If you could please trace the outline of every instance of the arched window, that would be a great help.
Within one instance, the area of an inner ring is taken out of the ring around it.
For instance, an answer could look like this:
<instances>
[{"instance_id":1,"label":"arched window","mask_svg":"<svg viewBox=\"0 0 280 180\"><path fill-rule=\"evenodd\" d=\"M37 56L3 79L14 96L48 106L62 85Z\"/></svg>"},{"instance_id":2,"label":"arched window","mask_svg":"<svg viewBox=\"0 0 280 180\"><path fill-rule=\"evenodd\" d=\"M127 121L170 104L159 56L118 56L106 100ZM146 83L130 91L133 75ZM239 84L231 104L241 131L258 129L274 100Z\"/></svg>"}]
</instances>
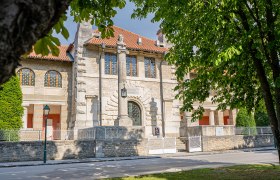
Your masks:
<instances>
[{"instance_id":1,"label":"arched window","mask_svg":"<svg viewBox=\"0 0 280 180\"><path fill-rule=\"evenodd\" d=\"M35 75L33 71L31 69L27 68L23 68L19 70L18 70L17 74L20 80L20 84L23 86L34 86L35 84Z\"/></svg>"},{"instance_id":2,"label":"arched window","mask_svg":"<svg viewBox=\"0 0 280 180\"><path fill-rule=\"evenodd\" d=\"M133 123L133 126L141 126L142 124L141 114L141 110L138 104L132 101L128 101L128 116L132 119Z\"/></svg>"},{"instance_id":3,"label":"arched window","mask_svg":"<svg viewBox=\"0 0 280 180\"><path fill-rule=\"evenodd\" d=\"M54 70L52 70L48 71L45 75L44 86L47 87L62 87L62 78L60 73Z\"/></svg>"}]
</instances>

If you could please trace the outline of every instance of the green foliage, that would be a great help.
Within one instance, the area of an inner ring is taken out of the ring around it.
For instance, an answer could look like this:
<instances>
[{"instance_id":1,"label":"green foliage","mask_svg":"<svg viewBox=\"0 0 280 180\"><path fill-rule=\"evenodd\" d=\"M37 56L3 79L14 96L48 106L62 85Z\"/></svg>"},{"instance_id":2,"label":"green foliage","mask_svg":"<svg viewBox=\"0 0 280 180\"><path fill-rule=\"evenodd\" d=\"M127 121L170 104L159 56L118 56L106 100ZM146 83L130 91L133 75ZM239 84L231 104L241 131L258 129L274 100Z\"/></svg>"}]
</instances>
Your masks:
<instances>
[{"instance_id":1,"label":"green foliage","mask_svg":"<svg viewBox=\"0 0 280 180\"><path fill-rule=\"evenodd\" d=\"M216 93L211 97L212 103L217 103L219 109L247 107L245 108L249 111L253 110L257 103L264 98L263 94L267 95L271 94L274 100L268 100L268 95L266 101L270 106L271 111L275 111L272 107L277 107L268 103L280 103L276 99L280 99L274 96L279 91L279 75L276 74L280 70L278 65L279 61L280 37L280 0L259 0L251 1L229 0L212 0L208 1L194 0L190 1L174 0L131 0L137 5L132 17L144 18L150 13L154 13L153 21L161 22L160 26L167 39L175 45L170 50L166 57L168 61L176 66L176 74L179 84L176 89L179 93L177 97L184 102L183 104L182 111L192 111L194 102L200 103L198 114L203 112L203 103L209 96L209 91L212 90ZM189 72L196 72L198 76L186 83L184 79ZM199 119L198 115L194 113L193 119Z\"/></svg>"},{"instance_id":2,"label":"green foliage","mask_svg":"<svg viewBox=\"0 0 280 180\"><path fill-rule=\"evenodd\" d=\"M0 90L0 130L17 130L21 128L22 126L23 107L22 106L22 94L20 86L18 77L14 76L13 76L9 81L2 85L2 87Z\"/></svg>"},{"instance_id":3,"label":"green foliage","mask_svg":"<svg viewBox=\"0 0 280 180\"><path fill-rule=\"evenodd\" d=\"M236 126L239 127L255 127L256 125L253 115L244 108L240 108L242 109L239 109L236 119Z\"/></svg>"},{"instance_id":4,"label":"green foliage","mask_svg":"<svg viewBox=\"0 0 280 180\"><path fill-rule=\"evenodd\" d=\"M266 112L266 108L265 107L264 102L265 101L261 100L255 111L254 117L256 124L256 126L270 126L269 118Z\"/></svg>"},{"instance_id":5,"label":"green foliage","mask_svg":"<svg viewBox=\"0 0 280 180\"><path fill-rule=\"evenodd\" d=\"M71 8L70 14L74 17L74 21L78 23L84 21L91 21L92 25L96 25L101 33L102 38L113 36L113 31L112 27L113 23L112 18L117 14L117 8L122 9L125 5L125 0L105 0L107 1L101 0L72 0L70 6L70 10ZM34 51L38 54L42 54L44 57L50 53L56 56L60 55L59 54L59 49L56 47L60 45L60 40L51 34L55 31L55 32L62 35L67 40L69 36L69 31L65 28L64 23L67 19L67 15L63 14L59 21L47 35L35 43L34 47Z\"/></svg>"}]
</instances>

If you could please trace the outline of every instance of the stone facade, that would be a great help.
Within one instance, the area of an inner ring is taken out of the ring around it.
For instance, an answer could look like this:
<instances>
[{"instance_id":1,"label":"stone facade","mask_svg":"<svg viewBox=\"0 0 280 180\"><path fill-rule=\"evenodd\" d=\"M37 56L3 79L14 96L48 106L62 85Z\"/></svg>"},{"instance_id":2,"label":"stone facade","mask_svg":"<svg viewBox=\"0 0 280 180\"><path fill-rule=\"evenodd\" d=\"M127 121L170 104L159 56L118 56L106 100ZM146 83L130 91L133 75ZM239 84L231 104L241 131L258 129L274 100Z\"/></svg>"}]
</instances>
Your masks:
<instances>
[{"instance_id":1,"label":"stone facade","mask_svg":"<svg viewBox=\"0 0 280 180\"><path fill-rule=\"evenodd\" d=\"M76 111L75 128L79 129L92 127L97 125L108 126L113 126L118 118L119 116L118 102L124 98L119 98L118 87L122 86L122 82L118 85L118 75L111 75L105 74L105 54L110 53L118 55L117 48L105 48L104 50L99 46L86 46L84 42L91 37L92 33L91 26L87 23L82 23L79 27L75 45L77 48L74 55L75 59L74 67L77 71L77 77L75 82L77 87L76 96ZM127 90L127 97L125 101L132 101L136 103L140 106L141 110L142 123L141 127L145 128L145 137L153 136L153 131L154 127L158 127L162 133L162 112L165 111L166 120L166 126L165 131L166 135L175 136L179 135L178 129L180 125L179 101L175 99L175 93L173 90L177 83L172 74L172 67L165 62L161 63L163 59L163 53L142 52L130 50L126 50L129 55L136 56L137 62L137 77L126 76L125 82L125 87ZM155 59L156 78L145 78L145 72L144 57L151 57ZM161 110L160 83L160 68L162 68L163 74L162 80L163 82L163 102L165 109ZM100 112L100 88L101 88L102 103L102 112ZM102 87L99 86L99 81L100 73L101 75L102 83ZM101 73L99 71L99 63L101 66ZM126 109L127 104L122 105L125 106L121 108ZM124 41L127 39L124 36ZM100 120L100 113L102 118Z\"/></svg>"},{"instance_id":2,"label":"stone facade","mask_svg":"<svg viewBox=\"0 0 280 180\"><path fill-rule=\"evenodd\" d=\"M34 85L21 85L23 96L23 105L25 109L23 119L24 125L24 129L43 130L44 126L43 108L46 104L50 106L50 111L48 123L55 129L52 130L66 130L71 123L71 112L70 110L72 106L72 62L67 62L48 60L37 58L38 59L33 59L23 59L21 62L22 66L16 70L19 72L23 69L27 69L31 70L34 74ZM61 87L46 87L45 84L46 73L50 70L54 71L61 75ZM20 75L22 79L22 75Z\"/></svg>"},{"instance_id":3,"label":"stone facade","mask_svg":"<svg viewBox=\"0 0 280 180\"><path fill-rule=\"evenodd\" d=\"M24 125L24 129L44 130L43 109L44 105L49 105L51 110L48 122L50 121L50 129L55 130L75 130L84 129L101 126L124 126L133 131L133 129L140 129L144 131L143 138L158 137L185 137L188 127L204 125L216 126L231 125L235 125L236 110L217 111L217 105L210 102L211 96L202 104L206 110L202 119L196 122L191 122L191 112L180 112L181 102L174 97L178 94L174 90L178 82L175 77L175 67L170 65L163 59L169 45L165 42L160 42L166 40L161 33L158 33L159 39L155 41L114 26L115 36L109 39L101 39L96 31L93 31L90 23L84 22L79 24L73 46L71 45L67 48L61 49L59 57L54 57L50 55L46 57L42 57L38 56L33 53L28 59L22 59L22 68L28 68L34 72L35 80L35 86L22 86L24 110L25 114L23 118ZM46 72L49 70L54 70L62 77L62 87L45 87ZM110 54L116 57L116 66L118 73L106 73L106 54ZM132 103L139 108L138 115L140 123L136 125L132 126L132 120L128 113L128 103ZM127 75L127 68L132 68L127 63L126 56L133 56L136 60L136 75ZM147 66L151 67L147 63L147 59L153 59L153 67L154 77L147 76ZM186 75L186 79L190 79L196 76L190 73ZM124 88L127 92L125 97L120 94ZM194 108L197 108L200 104L194 102ZM48 139L58 140L52 136ZM66 137L62 133L59 137ZM75 138L77 139L78 134L74 134ZM71 58L66 56L66 54L71 55Z\"/></svg>"}]
</instances>

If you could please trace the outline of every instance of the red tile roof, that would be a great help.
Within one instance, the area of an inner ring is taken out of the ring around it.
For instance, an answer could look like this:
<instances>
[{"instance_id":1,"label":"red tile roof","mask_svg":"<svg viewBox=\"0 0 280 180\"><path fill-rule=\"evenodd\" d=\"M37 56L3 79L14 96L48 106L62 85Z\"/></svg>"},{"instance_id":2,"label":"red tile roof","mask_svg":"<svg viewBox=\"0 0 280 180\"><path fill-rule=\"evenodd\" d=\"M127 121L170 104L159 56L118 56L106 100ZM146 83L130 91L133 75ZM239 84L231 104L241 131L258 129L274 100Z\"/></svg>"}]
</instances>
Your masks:
<instances>
[{"instance_id":1,"label":"red tile roof","mask_svg":"<svg viewBox=\"0 0 280 180\"><path fill-rule=\"evenodd\" d=\"M71 62L70 58L66 55L66 50L67 52L68 47L67 45L63 45L58 47L60 51L59 56L53 56L52 54L46 55L48 56L37 55L34 51L32 52L28 55L28 58L37 59L44 59L48 60L61 61Z\"/></svg>"},{"instance_id":2,"label":"red tile roof","mask_svg":"<svg viewBox=\"0 0 280 180\"><path fill-rule=\"evenodd\" d=\"M106 45L107 46L112 47L116 47L116 45L119 33L120 34L122 34L124 38L124 42L126 43L127 47L127 49L132 50L139 50L151 52L163 53L169 49L162 47L160 47L156 46L155 40L149 39L140 35L134 33L116 26L113 26L114 32L114 37L112 37L108 39L103 39L95 37L94 37L87 42L86 44L93 45L100 45L101 43L105 43ZM140 36L142 39L142 43L140 46L137 42L137 41ZM94 31L97 32L99 31Z\"/></svg>"}]
</instances>

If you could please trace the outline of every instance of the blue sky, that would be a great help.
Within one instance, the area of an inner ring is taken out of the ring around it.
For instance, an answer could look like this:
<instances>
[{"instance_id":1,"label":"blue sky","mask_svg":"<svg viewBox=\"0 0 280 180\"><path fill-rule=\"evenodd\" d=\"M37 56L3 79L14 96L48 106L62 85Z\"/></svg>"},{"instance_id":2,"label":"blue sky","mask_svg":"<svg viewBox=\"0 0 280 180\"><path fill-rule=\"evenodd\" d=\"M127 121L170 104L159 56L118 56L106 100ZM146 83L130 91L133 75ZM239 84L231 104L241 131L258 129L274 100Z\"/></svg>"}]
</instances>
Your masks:
<instances>
[{"instance_id":1,"label":"blue sky","mask_svg":"<svg viewBox=\"0 0 280 180\"><path fill-rule=\"evenodd\" d=\"M129 2L127 2L126 7L118 11L118 13L113 19L115 25L133 32L141 35L155 40L157 39L156 32L158 31L159 27L159 23L152 23L151 20L153 15L150 15L145 19L140 20L136 19L131 19L131 15L133 11L134 7L135 8L133 3ZM61 35L57 35L58 39L59 38L62 45L69 44L73 42L76 31L77 25L73 21L73 17L69 16L68 15L67 23L66 21L65 25L68 30L71 36L67 39L69 40L64 39Z\"/></svg>"}]
</instances>

